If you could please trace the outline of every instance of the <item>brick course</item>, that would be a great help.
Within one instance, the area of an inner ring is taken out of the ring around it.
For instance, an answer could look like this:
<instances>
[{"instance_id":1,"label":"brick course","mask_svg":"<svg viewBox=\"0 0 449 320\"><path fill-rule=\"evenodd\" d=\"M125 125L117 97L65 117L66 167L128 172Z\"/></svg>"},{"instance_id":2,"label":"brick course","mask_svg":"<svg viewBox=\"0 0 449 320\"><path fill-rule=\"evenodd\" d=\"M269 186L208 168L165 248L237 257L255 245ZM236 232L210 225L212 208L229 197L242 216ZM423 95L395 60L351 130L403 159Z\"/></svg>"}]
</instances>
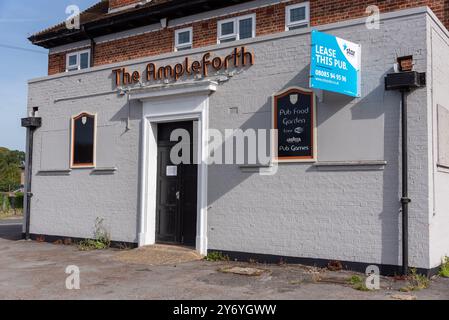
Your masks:
<instances>
[{"instance_id":1,"label":"brick course","mask_svg":"<svg viewBox=\"0 0 449 320\"><path fill-rule=\"evenodd\" d=\"M174 50L174 30L178 28L193 27L193 48L217 44L217 18L181 26L139 35L103 43L97 44L94 56L94 66L102 65L171 52ZM449 0L356 0L346 0L342 1L332 0L310 0L310 6L311 26L317 26L366 16L366 8L370 5L376 4L382 13L416 7L429 6L444 24L449 27ZM281 3L266 7L221 17L220 20L247 14L256 13L256 35L261 36L285 31L285 6L302 2L304 0L293 0L287 3ZM65 72L65 52L64 53L50 54L48 71L49 75ZM111 8L125 5L140 1L124 0L111 0L110 4Z\"/></svg>"},{"instance_id":2,"label":"brick course","mask_svg":"<svg viewBox=\"0 0 449 320\"><path fill-rule=\"evenodd\" d=\"M79 51L89 49L89 47L82 47L84 48L79 48L75 50L69 50L69 51L52 54L49 55L48 72L49 75L65 72L66 70L66 55L70 53Z\"/></svg>"},{"instance_id":3,"label":"brick course","mask_svg":"<svg viewBox=\"0 0 449 320\"><path fill-rule=\"evenodd\" d=\"M109 8L112 9L118 8L120 7L129 5L135 3L141 2L141 0L109 0Z\"/></svg>"}]
</instances>

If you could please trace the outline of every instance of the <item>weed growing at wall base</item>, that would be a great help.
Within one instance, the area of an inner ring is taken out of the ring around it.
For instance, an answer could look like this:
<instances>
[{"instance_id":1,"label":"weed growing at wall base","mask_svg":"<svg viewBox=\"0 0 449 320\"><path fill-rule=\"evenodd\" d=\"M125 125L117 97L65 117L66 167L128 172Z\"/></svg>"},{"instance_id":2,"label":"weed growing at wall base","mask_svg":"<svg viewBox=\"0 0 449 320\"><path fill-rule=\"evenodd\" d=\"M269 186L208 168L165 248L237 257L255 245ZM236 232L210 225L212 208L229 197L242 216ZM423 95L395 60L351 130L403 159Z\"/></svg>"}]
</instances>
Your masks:
<instances>
[{"instance_id":1,"label":"weed growing at wall base","mask_svg":"<svg viewBox=\"0 0 449 320\"><path fill-rule=\"evenodd\" d=\"M85 251L100 250L104 250L110 247L109 246L107 243L106 243L102 241L92 239L88 239L80 242L78 246L80 251Z\"/></svg>"},{"instance_id":2,"label":"weed growing at wall base","mask_svg":"<svg viewBox=\"0 0 449 320\"><path fill-rule=\"evenodd\" d=\"M103 225L104 219L100 218L96 218L95 227L94 239L87 239L80 242L78 246L81 251L100 250L104 250L109 248L111 244L111 239L109 234Z\"/></svg>"},{"instance_id":3,"label":"weed growing at wall base","mask_svg":"<svg viewBox=\"0 0 449 320\"><path fill-rule=\"evenodd\" d=\"M214 262L221 261L229 261L229 257L221 252L209 252L207 256L205 258L206 261Z\"/></svg>"},{"instance_id":4,"label":"weed growing at wall base","mask_svg":"<svg viewBox=\"0 0 449 320\"><path fill-rule=\"evenodd\" d=\"M348 281L355 290L362 291L370 291L365 284L364 280L360 276L354 275Z\"/></svg>"},{"instance_id":5,"label":"weed growing at wall base","mask_svg":"<svg viewBox=\"0 0 449 320\"><path fill-rule=\"evenodd\" d=\"M449 257L445 257L443 260L443 263L440 269L439 275L442 277L449 278Z\"/></svg>"},{"instance_id":6,"label":"weed growing at wall base","mask_svg":"<svg viewBox=\"0 0 449 320\"><path fill-rule=\"evenodd\" d=\"M430 281L426 276L418 274L416 269L411 269L411 272L409 278L408 276L409 285L400 289L400 291L405 292L418 291L429 288L430 282Z\"/></svg>"}]
</instances>

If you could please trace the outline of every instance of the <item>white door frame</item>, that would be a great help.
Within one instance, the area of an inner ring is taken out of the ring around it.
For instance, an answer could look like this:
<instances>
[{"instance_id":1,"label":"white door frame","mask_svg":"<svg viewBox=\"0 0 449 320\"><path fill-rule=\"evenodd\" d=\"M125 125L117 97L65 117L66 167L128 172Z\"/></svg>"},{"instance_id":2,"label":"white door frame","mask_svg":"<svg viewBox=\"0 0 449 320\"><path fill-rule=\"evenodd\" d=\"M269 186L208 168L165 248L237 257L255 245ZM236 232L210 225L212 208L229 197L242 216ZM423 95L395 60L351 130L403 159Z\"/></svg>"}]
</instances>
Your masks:
<instances>
[{"instance_id":1,"label":"white door frame","mask_svg":"<svg viewBox=\"0 0 449 320\"><path fill-rule=\"evenodd\" d=\"M140 221L138 239L139 246L152 245L156 244L157 158L157 123L184 121L198 121L196 136L198 145L198 185L196 250L203 255L207 255L207 173L209 112L209 95L217 89L217 84L209 81L200 81L196 83L155 87L136 90L130 94L130 100L140 100L143 104L143 112L141 132L141 155L140 198Z\"/></svg>"}]
</instances>

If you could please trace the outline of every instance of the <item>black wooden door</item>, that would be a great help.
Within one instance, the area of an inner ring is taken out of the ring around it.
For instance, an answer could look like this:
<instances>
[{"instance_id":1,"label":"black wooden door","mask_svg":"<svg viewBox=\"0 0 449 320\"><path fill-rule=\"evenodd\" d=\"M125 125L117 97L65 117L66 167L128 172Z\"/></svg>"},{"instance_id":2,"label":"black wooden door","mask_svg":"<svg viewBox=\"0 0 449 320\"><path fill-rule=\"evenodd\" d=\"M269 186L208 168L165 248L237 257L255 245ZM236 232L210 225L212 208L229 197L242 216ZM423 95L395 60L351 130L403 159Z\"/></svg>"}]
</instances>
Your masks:
<instances>
[{"instance_id":1,"label":"black wooden door","mask_svg":"<svg viewBox=\"0 0 449 320\"><path fill-rule=\"evenodd\" d=\"M196 236L197 210L197 165L193 163L193 122L177 122L177 123L158 124L158 159L157 222L156 234L158 242L178 243L191 246L195 246ZM190 142L184 146L190 148L190 162L177 165L173 164L170 154L172 149L178 142L174 142L170 141L171 132L176 129L184 129L188 131L190 135Z\"/></svg>"}]
</instances>

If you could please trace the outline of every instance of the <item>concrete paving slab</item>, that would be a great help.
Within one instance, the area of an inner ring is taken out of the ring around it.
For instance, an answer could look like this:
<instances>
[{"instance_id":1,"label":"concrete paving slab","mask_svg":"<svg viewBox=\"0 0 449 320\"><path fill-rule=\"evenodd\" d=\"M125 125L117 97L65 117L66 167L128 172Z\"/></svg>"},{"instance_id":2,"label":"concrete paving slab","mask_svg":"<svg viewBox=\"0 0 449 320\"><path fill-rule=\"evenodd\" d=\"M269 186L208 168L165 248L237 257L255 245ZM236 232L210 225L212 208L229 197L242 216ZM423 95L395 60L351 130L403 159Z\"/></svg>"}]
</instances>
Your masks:
<instances>
[{"instance_id":1,"label":"concrete paving slab","mask_svg":"<svg viewBox=\"0 0 449 320\"><path fill-rule=\"evenodd\" d=\"M382 299L393 300L392 296L402 294L397 289L403 285L390 278L381 278L382 289L377 291L363 292L355 290L348 285L315 282L312 278L318 274L323 278L349 279L354 273L343 271L334 272L297 265L270 265L230 262L210 262L203 260L187 261L182 259L161 265L154 265L154 260L140 259L139 254L156 248L146 248L134 251L105 250L85 252L79 251L77 247L25 241L21 240L17 241L5 239L5 234L14 235L15 230L0 229L0 299L51 299L60 300L75 299L86 300L107 299L118 300L169 299L194 300L213 299L236 300L271 300L284 299L291 300L328 299L347 300ZM412 293L418 300L429 299L449 299L449 279L436 278L430 282L430 288ZM250 277L228 273L219 272L219 269L230 266L270 270L257 277ZM80 271L80 290L67 290L66 283L68 266L77 266Z\"/></svg>"},{"instance_id":2,"label":"concrete paving slab","mask_svg":"<svg viewBox=\"0 0 449 320\"><path fill-rule=\"evenodd\" d=\"M115 258L119 261L126 263L143 264L152 266L178 264L201 260L204 258L196 252L193 248L167 245L154 245L152 246L147 246L132 250L124 251L117 254Z\"/></svg>"}]
</instances>

